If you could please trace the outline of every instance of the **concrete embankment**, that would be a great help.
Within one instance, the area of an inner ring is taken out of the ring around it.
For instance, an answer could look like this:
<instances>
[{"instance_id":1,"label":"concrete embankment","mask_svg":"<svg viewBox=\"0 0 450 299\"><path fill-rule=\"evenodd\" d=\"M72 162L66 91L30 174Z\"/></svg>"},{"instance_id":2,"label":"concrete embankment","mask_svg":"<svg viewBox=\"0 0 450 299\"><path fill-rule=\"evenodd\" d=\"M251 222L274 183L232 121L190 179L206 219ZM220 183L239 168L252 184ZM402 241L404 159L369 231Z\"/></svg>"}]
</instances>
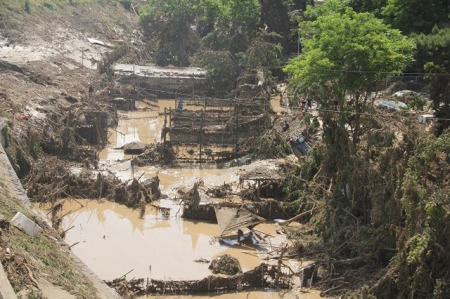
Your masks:
<instances>
[{"instance_id":1,"label":"concrete embankment","mask_svg":"<svg viewBox=\"0 0 450 299\"><path fill-rule=\"evenodd\" d=\"M28 209L38 217L42 217L34 210L30 201L7 156L4 148L6 139L4 128L7 126L7 121L0 119L0 188L7 189L8 199L12 201L15 200L20 203L23 207ZM108 299L117 299L121 298L114 290L110 288L77 257L69 251L69 255L68 258L72 258L78 266L79 270L86 275L96 288L97 292L98 293L91 298ZM75 297L62 289L58 289L58 286L53 286L44 281L40 287L45 298L49 298L70 299ZM0 267L0 298L11 299L16 299L17 297L8 279L3 267Z\"/></svg>"}]
</instances>

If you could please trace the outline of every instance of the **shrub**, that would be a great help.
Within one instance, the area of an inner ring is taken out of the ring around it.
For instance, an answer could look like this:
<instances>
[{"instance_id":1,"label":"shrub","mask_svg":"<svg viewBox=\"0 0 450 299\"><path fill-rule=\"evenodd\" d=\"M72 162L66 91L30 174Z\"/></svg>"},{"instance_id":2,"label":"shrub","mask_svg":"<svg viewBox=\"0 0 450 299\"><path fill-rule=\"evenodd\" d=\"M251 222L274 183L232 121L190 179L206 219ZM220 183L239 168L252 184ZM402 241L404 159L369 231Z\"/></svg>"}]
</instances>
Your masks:
<instances>
[{"instance_id":1,"label":"shrub","mask_svg":"<svg viewBox=\"0 0 450 299\"><path fill-rule=\"evenodd\" d=\"M24 10L28 13L30 13L31 7L30 9L30 4L29 0L26 0L24 6Z\"/></svg>"},{"instance_id":2,"label":"shrub","mask_svg":"<svg viewBox=\"0 0 450 299\"><path fill-rule=\"evenodd\" d=\"M127 10L130 10L131 9L132 1L133 0L121 0L121 3L123 7Z\"/></svg>"},{"instance_id":3,"label":"shrub","mask_svg":"<svg viewBox=\"0 0 450 299\"><path fill-rule=\"evenodd\" d=\"M51 3L45 2L44 1L43 6L51 10L53 10L53 5Z\"/></svg>"}]
</instances>

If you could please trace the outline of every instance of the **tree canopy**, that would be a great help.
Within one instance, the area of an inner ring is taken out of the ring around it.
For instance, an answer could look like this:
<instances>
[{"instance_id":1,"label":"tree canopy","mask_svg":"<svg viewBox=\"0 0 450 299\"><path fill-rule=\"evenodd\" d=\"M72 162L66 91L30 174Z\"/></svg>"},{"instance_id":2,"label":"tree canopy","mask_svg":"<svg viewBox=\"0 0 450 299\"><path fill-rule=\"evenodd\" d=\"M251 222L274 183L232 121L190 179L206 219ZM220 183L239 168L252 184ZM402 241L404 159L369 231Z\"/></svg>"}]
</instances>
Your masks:
<instances>
[{"instance_id":1,"label":"tree canopy","mask_svg":"<svg viewBox=\"0 0 450 299\"><path fill-rule=\"evenodd\" d=\"M140 20L145 33L151 41L157 43L155 58L157 64L163 66L171 64L178 66L186 66L190 64L189 59L195 52L199 44L199 40L192 27L197 13L196 6L196 1L190 0L148 0L146 6L144 6L140 13Z\"/></svg>"},{"instance_id":2,"label":"tree canopy","mask_svg":"<svg viewBox=\"0 0 450 299\"><path fill-rule=\"evenodd\" d=\"M447 0L388 0L386 6L382 9L382 13L386 21L394 27L400 29L404 34L417 33L423 33L427 34L431 32L432 28L436 25L442 25L449 22L450 18L450 2Z\"/></svg>"},{"instance_id":3,"label":"tree canopy","mask_svg":"<svg viewBox=\"0 0 450 299\"><path fill-rule=\"evenodd\" d=\"M428 74L427 77L430 83L430 98L433 102L433 107L436 117L443 119L450 119L450 62L448 56L450 52L450 28L440 29L436 26L431 34L427 35L423 34L416 36L417 47L416 62L422 66ZM440 135L446 128L450 127L450 122L446 120L439 120L435 128L435 134Z\"/></svg>"},{"instance_id":4,"label":"tree canopy","mask_svg":"<svg viewBox=\"0 0 450 299\"><path fill-rule=\"evenodd\" d=\"M351 8L347 8L344 13L337 13L320 16L313 22L304 22L301 29L303 52L289 62L285 69L291 78L291 84L300 87L304 94L317 94L316 101L326 107L332 107L336 100L341 108L348 105L348 96L355 95L371 91L370 86L377 80L394 73L400 73L403 67L412 61L413 45L412 41L403 36L398 30L392 29L369 13L356 13Z\"/></svg>"}]
</instances>

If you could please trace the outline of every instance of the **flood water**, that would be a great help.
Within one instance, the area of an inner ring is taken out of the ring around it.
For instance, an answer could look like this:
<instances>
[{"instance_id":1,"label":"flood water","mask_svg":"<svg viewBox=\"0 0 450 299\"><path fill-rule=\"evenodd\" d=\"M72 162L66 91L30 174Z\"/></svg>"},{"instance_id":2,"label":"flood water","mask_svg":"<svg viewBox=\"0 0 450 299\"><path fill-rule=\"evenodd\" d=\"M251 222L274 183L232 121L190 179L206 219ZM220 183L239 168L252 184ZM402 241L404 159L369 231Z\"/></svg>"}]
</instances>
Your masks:
<instances>
[{"instance_id":1,"label":"flood water","mask_svg":"<svg viewBox=\"0 0 450 299\"><path fill-rule=\"evenodd\" d=\"M235 236L230 236L225 243L218 241L219 229L216 223L188 221L181 218L182 213L177 196L176 190L181 184L190 187L201 178L207 187L227 183L238 185L239 172L245 167L217 169L212 166L199 167L195 165L183 168L137 167L132 174L130 167L130 156L124 155L123 151L118 148L132 141L139 141L146 144L160 142L160 133L164 123L164 109L175 106L175 100L159 100L159 109L150 109L122 114L118 126L109 132L109 146L100 153L100 169L113 171L121 179L125 181L133 177L151 177L159 175L161 192L168 195L168 199L160 200L147 205L144 216L139 218L140 212L115 203L102 200L66 200L62 213L66 215L63 221L63 229L67 230L65 240L78 257L103 280L111 280L126 275L127 279L138 278L146 278L172 280L184 280L201 279L211 274L206 261L211 261L214 257L227 253L238 259L244 272L259 265L264 257L287 240L276 232L276 224L269 222L257 225L256 229L263 234L271 235L266 242L254 245L239 245ZM296 291L288 293L261 291L217 295L213 297L218 299L233 298L319 298L318 293L310 292L300 294ZM151 298L205 298L202 296L147 296ZM286 262L294 271L302 267L302 263L298 261ZM170 208L170 213L163 213L158 207Z\"/></svg>"},{"instance_id":2,"label":"flood water","mask_svg":"<svg viewBox=\"0 0 450 299\"><path fill-rule=\"evenodd\" d=\"M80 242L72 247L72 251L79 257L101 278L105 280L111 280L119 277L131 271L126 278L146 278L174 280L200 279L210 275L209 264L195 261L203 259L210 261L214 256L228 253L238 258L244 271L252 269L260 264L259 254L271 249L263 245L252 247L237 244L233 236L230 240L231 246L222 246L215 237L219 235L218 225L213 223L187 221L180 218L181 213L178 206L169 200L162 201L161 206L172 207L170 215L164 215L157 209L149 205L143 218L139 220L139 211L130 209L124 206L106 201L102 202L95 200L69 200L64 206L64 213L69 213L64 219L63 227L67 228L74 227L67 232L65 240L70 245ZM273 224L260 224L257 229L276 235Z\"/></svg>"}]
</instances>

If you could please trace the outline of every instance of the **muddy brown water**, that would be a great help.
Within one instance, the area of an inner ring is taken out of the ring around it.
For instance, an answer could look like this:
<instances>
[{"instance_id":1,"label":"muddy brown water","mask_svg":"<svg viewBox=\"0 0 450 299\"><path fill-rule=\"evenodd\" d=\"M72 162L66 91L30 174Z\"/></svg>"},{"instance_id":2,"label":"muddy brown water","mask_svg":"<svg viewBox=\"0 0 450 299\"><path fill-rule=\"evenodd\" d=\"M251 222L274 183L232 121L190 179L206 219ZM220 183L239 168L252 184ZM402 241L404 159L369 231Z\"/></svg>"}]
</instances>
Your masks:
<instances>
[{"instance_id":1,"label":"muddy brown water","mask_svg":"<svg viewBox=\"0 0 450 299\"><path fill-rule=\"evenodd\" d=\"M127 180L133 177L151 177L159 175L161 191L170 197L147 206L144 216L139 219L140 211L130 209L124 206L103 200L67 200L63 207L62 213L66 214L63 221L63 228L67 230L65 241L72 246L72 251L103 280L111 280L126 275L127 279L138 278L147 278L173 280L184 280L201 279L211 274L208 268L209 264L198 260L210 261L215 257L227 253L238 259L244 271L252 269L260 264L269 253L287 241L283 236L276 233L276 224L269 222L258 225L257 230L271 236L267 242L251 246L238 244L235 236L230 236L222 242L218 241L219 229L216 223L188 221L181 218L182 212L178 201L176 190L181 184L190 187L201 178L207 187L230 182L237 186L240 168L217 169L212 166L199 167L195 166L180 168L138 167L132 173L129 160L132 156L124 155L122 150L116 149L135 140L146 144L159 142L160 132L164 122L163 109L175 106L175 100L159 100L159 110L134 111L122 114L117 127L109 131L109 146L100 153L100 167L114 172L121 180ZM316 292L301 293L294 291L283 293L261 290L249 292L217 295L213 298L320 298ZM151 298L204 298L204 296L154 296ZM297 261L289 261L288 264L294 271L305 265ZM170 214L164 214L156 206L170 208Z\"/></svg>"},{"instance_id":2,"label":"muddy brown water","mask_svg":"<svg viewBox=\"0 0 450 299\"><path fill-rule=\"evenodd\" d=\"M230 236L229 243L235 245L227 246L221 245L215 237L219 235L218 225L214 223L208 223L183 220L180 216L179 207L169 200L154 203L166 207L172 207L170 215L164 215L156 208L148 206L143 219L139 219L139 211L130 209L124 206L106 201L102 202L95 200L70 200L64 206L63 213L70 213L64 218L63 225L66 229L72 227L67 233L65 240L69 245L80 242L72 247L72 251L79 257L101 278L105 280L111 280L122 276L130 271L126 278L147 278L173 280L201 279L211 274L208 268L209 263L195 262L202 259L210 261L215 256L228 253L238 258L244 271L252 269L261 263L258 251L262 254L269 249L264 245L256 247L240 246L235 242L234 237ZM257 229L276 235L273 224L260 224Z\"/></svg>"}]
</instances>

